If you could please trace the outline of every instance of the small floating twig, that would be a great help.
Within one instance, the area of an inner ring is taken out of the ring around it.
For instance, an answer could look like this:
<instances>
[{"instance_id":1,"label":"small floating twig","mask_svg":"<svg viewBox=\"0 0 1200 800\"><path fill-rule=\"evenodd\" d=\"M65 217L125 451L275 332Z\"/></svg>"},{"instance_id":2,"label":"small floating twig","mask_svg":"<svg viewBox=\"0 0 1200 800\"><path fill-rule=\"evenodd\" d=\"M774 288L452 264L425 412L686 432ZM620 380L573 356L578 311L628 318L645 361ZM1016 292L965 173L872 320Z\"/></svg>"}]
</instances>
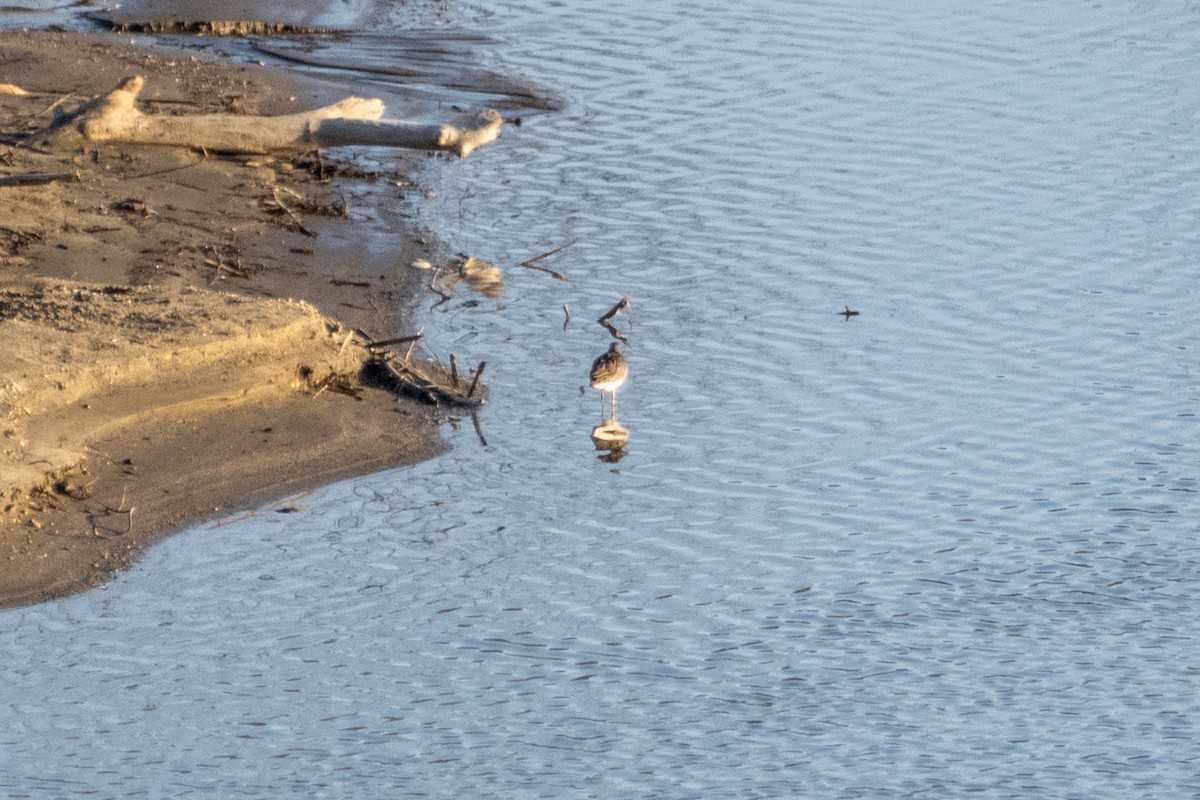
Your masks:
<instances>
[{"instance_id":1,"label":"small floating twig","mask_svg":"<svg viewBox=\"0 0 1200 800\"><path fill-rule=\"evenodd\" d=\"M607 326L612 317L621 311L626 309L630 306L627 298L623 297L611 309L597 321L601 324Z\"/></svg>"},{"instance_id":2,"label":"small floating twig","mask_svg":"<svg viewBox=\"0 0 1200 800\"><path fill-rule=\"evenodd\" d=\"M559 280L566 281L569 279L563 274L544 267L538 266L537 262L563 251L576 243L577 240L573 240L561 246L531 258L521 263L520 266L545 272Z\"/></svg>"},{"instance_id":3,"label":"small floating twig","mask_svg":"<svg viewBox=\"0 0 1200 800\"><path fill-rule=\"evenodd\" d=\"M571 316L570 312L569 305L564 303L563 305L564 317L563 330L565 331L569 324Z\"/></svg>"},{"instance_id":4,"label":"small floating twig","mask_svg":"<svg viewBox=\"0 0 1200 800\"><path fill-rule=\"evenodd\" d=\"M845 306L845 310L842 312L836 312L840 315L844 316L847 321L853 316L857 316L861 313L856 310L852 310Z\"/></svg>"},{"instance_id":5,"label":"small floating twig","mask_svg":"<svg viewBox=\"0 0 1200 800\"><path fill-rule=\"evenodd\" d=\"M522 262L521 266L531 267L538 262L550 256L561 252L576 243L577 240L573 240L561 246L548 251Z\"/></svg>"},{"instance_id":6,"label":"small floating twig","mask_svg":"<svg viewBox=\"0 0 1200 800\"><path fill-rule=\"evenodd\" d=\"M531 269L544 272L561 281L568 281L568 276L553 270L539 266L526 264L523 263L520 265Z\"/></svg>"},{"instance_id":7,"label":"small floating twig","mask_svg":"<svg viewBox=\"0 0 1200 800\"><path fill-rule=\"evenodd\" d=\"M429 285L430 290L439 295L441 299L432 306L433 309L452 299L451 295L443 291L437 283L441 270L440 266L434 272L433 276Z\"/></svg>"},{"instance_id":8,"label":"small floating twig","mask_svg":"<svg viewBox=\"0 0 1200 800\"><path fill-rule=\"evenodd\" d=\"M473 396L486 365L486 361L481 361L478 367L476 368L474 377L466 396L466 398L469 402Z\"/></svg>"},{"instance_id":9,"label":"small floating twig","mask_svg":"<svg viewBox=\"0 0 1200 800\"><path fill-rule=\"evenodd\" d=\"M471 416L474 428L482 446L487 447L488 445L487 441L483 434L480 422L476 413L472 412Z\"/></svg>"},{"instance_id":10,"label":"small floating twig","mask_svg":"<svg viewBox=\"0 0 1200 800\"><path fill-rule=\"evenodd\" d=\"M607 329L613 337L623 342L627 342L627 340L609 321L618 313L629 308L630 304L626 297L622 297L611 309L598 320L598 323Z\"/></svg>"}]
</instances>

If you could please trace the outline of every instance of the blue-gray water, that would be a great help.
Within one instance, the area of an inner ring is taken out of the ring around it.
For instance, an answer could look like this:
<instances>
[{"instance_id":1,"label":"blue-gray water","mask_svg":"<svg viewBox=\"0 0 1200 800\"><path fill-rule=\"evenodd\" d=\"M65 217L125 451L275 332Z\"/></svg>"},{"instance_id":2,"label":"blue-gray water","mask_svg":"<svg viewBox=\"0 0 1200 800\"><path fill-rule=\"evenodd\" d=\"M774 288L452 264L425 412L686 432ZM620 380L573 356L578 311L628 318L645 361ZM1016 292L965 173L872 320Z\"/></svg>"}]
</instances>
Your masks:
<instances>
[{"instance_id":1,"label":"blue-gray water","mask_svg":"<svg viewBox=\"0 0 1200 800\"><path fill-rule=\"evenodd\" d=\"M434 351L487 360L492 401L475 426L462 419L450 454L430 463L346 482L298 499L299 514L261 513L173 537L104 591L1 614L0 789L8 797L925 797L1112 798L1200 796L1198 432L1200 385L1194 345L1200 203L1200 10L1180 4L898 3L681 0L563 4L484 0L439 7L439 31L478 34L479 66L549 85L568 102L562 113L530 113L495 145L441 169L436 193L416 213L452 247L503 265L508 283L500 301L461 294L423 319ZM607 339L593 320L625 295L632 376L620 395L620 418L632 434L624 460L600 461L589 438L599 401L579 388ZM566 284L517 263L572 242L541 264L568 274ZM374 73L363 86L400 92ZM334 45L351 62L353 40Z\"/></svg>"}]
</instances>

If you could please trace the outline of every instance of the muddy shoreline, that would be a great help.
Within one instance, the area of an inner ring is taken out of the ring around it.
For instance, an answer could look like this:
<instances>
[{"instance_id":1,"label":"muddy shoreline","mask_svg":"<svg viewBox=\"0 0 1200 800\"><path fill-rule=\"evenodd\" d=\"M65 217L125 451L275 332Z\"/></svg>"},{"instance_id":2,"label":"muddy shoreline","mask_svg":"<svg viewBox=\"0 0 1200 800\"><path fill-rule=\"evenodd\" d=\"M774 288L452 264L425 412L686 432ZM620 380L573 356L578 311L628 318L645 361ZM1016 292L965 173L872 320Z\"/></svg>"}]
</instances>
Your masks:
<instances>
[{"instance_id":1,"label":"muddy shoreline","mask_svg":"<svg viewBox=\"0 0 1200 800\"><path fill-rule=\"evenodd\" d=\"M366 342L405 334L413 298L425 294L426 273L398 267L431 256L425 240L402 231L392 265L358 264L327 244L341 225L344 182L363 178L331 176L338 166L313 157L228 159L172 148L117 146L50 153L12 139L0 147L0 176L57 175L57 180L0 186L0 332L7 344L0 356L0 607L38 602L101 584L162 536L191 523L345 477L431 458L444 450L434 408L362 383L361 367L372 355ZM131 74L146 77L143 105L150 113L291 113L329 101L291 76L252 67L207 62L189 54L134 48L73 33L0 34L0 82L21 87L28 95L0 95L0 132L14 137L47 124L51 110L105 92Z\"/></svg>"}]
</instances>

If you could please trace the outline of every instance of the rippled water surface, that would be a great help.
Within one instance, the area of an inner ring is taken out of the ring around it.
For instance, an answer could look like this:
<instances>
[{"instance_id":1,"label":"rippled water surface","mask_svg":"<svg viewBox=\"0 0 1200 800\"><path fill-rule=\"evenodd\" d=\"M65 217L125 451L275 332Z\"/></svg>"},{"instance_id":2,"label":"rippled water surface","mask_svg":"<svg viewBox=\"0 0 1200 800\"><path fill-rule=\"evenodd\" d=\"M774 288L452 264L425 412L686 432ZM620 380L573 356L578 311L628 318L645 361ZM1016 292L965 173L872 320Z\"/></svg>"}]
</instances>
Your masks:
<instances>
[{"instance_id":1,"label":"rippled water surface","mask_svg":"<svg viewBox=\"0 0 1200 800\"><path fill-rule=\"evenodd\" d=\"M487 361L492 404L448 433L455 449L437 461L352 481L171 539L104 591L1 615L0 789L8 796L861 797L1180 797L1200 794L1197 422L1200 398L1196 351L1200 13L1174 4L803 3L779 1L552 4L493 1L442 7L439 34L470 43L471 66L553 89L564 109L527 108L496 144L445 168L418 218L452 246L503 266L507 285L499 300L460 292L423 318L434 352ZM624 295L632 311L617 317L632 370L618 409L631 437L622 459L602 459L588 436L600 413L585 372L609 340L594 320ZM314 50L350 66L386 63L387 28ZM372 70L356 80L402 94L403 76ZM566 283L518 263L566 245L537 264L567 274Z\"/></svg>"}]
</instances>

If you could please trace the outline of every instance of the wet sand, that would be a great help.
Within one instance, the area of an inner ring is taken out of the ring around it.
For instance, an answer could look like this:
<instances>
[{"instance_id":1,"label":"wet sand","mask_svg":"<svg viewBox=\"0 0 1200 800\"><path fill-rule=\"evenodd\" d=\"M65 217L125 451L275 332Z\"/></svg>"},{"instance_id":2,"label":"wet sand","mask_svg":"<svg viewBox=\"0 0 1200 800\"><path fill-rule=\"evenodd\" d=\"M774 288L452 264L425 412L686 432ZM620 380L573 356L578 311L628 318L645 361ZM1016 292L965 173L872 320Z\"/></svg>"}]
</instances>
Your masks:
<instances>
[{"instance_id":1,"label":"wet sand","mask_svg":"<svg viewBox=\"0 0 1200 800\"><path fill-rule=\"evenodd\" d=\"M369 355L364 342L404 331L403 311L423 289L420 271L374 269L369 277L324 245L322 233L340 225L338 179L328 180L314 160L226 159L170 148L108 146L67 153L0 144L0 176L58 174L56 181L0 187L0 442L0 607L41 601L102 583L160 537L185 525L343 477L430 458L444 449L432 408L362 384L358 374ZM271 114L307 109L326 102L290 76L59 33L0 34L0 82L20 86L27 95L0 95L0 133L25 133L48 124L52 105L72 106L134 74L145 75L144 108L155 113L237 112ZM397 265L427 255L423 241L405 235Z\"/></svg>"}]
</instances>

